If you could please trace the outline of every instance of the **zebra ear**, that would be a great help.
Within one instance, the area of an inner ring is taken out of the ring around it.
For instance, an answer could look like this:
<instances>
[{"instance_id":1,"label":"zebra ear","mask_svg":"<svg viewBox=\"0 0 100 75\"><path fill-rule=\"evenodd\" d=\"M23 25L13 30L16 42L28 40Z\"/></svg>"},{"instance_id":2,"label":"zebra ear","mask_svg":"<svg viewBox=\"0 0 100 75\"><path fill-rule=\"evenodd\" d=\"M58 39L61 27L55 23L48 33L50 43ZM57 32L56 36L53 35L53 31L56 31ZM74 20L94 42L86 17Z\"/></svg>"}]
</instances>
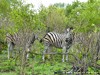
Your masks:
<instances>
[{"instance_id":1,"label":"zebra ear","mask_svg":"<svg viewBox=\"0 0 100 75\"><path fill-rule=\"evenodd\" d=\"M73 27L70 27L70 30L73 30Z\"/></svg>"},{"instance_id":2,"label":"zebra ear","mask_svg":"<svg viewBox=\"0 0 100 75\"><path fill-rule=\"evenodd\" d=\"M68 29L67 27L67 32L71 32L69 31L73 30L73 27L69 27Z\"/></svg>"}]
</instances>

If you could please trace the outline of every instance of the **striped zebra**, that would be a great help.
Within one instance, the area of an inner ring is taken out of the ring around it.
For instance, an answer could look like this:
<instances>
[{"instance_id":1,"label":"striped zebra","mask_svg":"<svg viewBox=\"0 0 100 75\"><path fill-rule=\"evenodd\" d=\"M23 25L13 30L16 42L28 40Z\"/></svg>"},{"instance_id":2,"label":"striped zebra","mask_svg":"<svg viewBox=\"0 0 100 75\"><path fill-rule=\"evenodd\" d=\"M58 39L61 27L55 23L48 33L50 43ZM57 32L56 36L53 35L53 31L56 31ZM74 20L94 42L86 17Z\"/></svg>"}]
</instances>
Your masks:
<instances>
[{"instance_id":1,"label":"striped zebra","mask_svg":"<svg viewBox=\"0 0 100 75\"><path fill-rule=\"evenodd\" d=\"M53 46L57 48L61 48L63 53L62 60L62 62L64 62L64 58L66 54L66 61L68 60L68 56L67 52L68 54L68 49L71 47L73 39L73 33L72 32L73 28L72 27L68 27L70 28L67 28L66 32L61 34L59 33L53 32L49 32L39 41L42 42L44 44L45 48L43 52L43 54L42 58L44 62L45 58L44 54L51 49L49 48L52 47L53 47Z\"/></svg>"},{"instance_id":2,"label":"striped zebra","mask_svg":"<svg viewBox=\"0 0 100 75\"><path fill-rule=\"evenodd\" d=\"M23 42L22 41L23 38L24 37L25 39L26 37L26 36L19 34L21 33L16 33L12 35L12 34L7 33L6 35L6 39L8 46L8 59L9 59L11 55L13 57L14 56L14 52L12 51L14 51L14 47L17 46L21 46ZM30 49L35 40L39 38L33 33L32 33L30 37L29 35L25 41L27 41L24 43L28 43L26 45L26 50L27 48L26 52L27 52L26 58L30 57L29 56ZM22 38L21 36L22 36L24 36Z\"/></svg>"}]
</instances>

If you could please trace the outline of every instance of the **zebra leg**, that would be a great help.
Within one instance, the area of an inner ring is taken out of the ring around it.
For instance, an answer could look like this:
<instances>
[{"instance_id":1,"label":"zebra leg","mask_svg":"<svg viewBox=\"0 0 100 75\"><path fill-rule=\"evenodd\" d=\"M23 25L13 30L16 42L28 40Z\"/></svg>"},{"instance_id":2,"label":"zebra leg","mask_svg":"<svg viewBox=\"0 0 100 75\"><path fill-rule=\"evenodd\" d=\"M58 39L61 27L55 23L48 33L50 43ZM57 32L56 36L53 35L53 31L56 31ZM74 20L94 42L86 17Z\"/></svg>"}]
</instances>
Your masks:
<instances>
[{"instance_id":1,"label":"zebra leg","mask_svg":"<svg viewBox=\"0 0 100 75\"><path fill-rule=\"evenodd\" d=\"M67 46L69 47L66 47L66 61L68 61L68 57L69 49L71 47Z\"/></svg>"},{"instance_id":2,"label":"zebra leg","mask_svg":"<svg viewBox=\"0 0 100 75\"><path fill-rule=\"evenodd\" d=\"M42 60L45 61L45 54L47 51L49 47L50 46L45 46L45 48L43 52Z\"/></svg>"},{"instance_id":3,"label":"zebra leg","mask_svg":"<svg viewBox=\"0 0 100 75\"><path fill-rule=\"evenodd\" d=\"M29 59L29 55L31 50L32 44L27 43L26 46L26 54L25 55L26 59Z\"/></svg>"},{"instance_id":4,"label":"zebra leg","mask_svg":"<svg viewBox=\"0 0 100 75\"><path fill-rule=\"evenodd\" d=\"M68 61L68 50L66 50L66 61Z\"/></svg>"},{"instance_id":5,"label":"zebra leg","mask_svg":"<svg viewBox=\"0 0 100 75\"><path fill-rule=\"evenodd\" d=\"M13 56L14 56L13 52L14 46L11 42L9 43L8 44L8 59L10 59L10 55Z\"/></svg>"},{"instance_id":6,"label":"zebra leg","mask_svg":"<svg viewBox=\"0 0 100 75\"><path fill-rule=\"evenodd\" d=\"M66 51L66 47L64 45L63 49L62 54L63 52L62 57L62 62L64 62L65 53Z\"/></svg>"},{"instance_id":7,"label":"zebra leg","mask_svg":"<svg viewBox=\"0 0 100 75\"><path fill-rule=\"evenodd\" d=\"M14 46L12 42L10 48L11 57L14 58L15 56Z\"/></svg>"},{"instance_id":8,"label":"zebra leg","mask_svg":"<svg viewBox=\"0 0 100 75\"><path fill-rule=\"evenodd\" d=\"M10 43L8 43L8 60L10 57Z\"/></svg>"},{"instance_id":9,"label":"zebra leg","mask_svg":"<svg viewBox=\"0 0 100 75\"><path fill-rule=\"evenodd\" d=\"M30 48L28 48L27 51L26 55L26 59L30 58L29 57Z\"/></svg>"},{"instance_id":10,"label":"zebra leg","mask_svg":"<svg viewBox=\"0 0 100 75\"><path fill-rule=\"evenodd\" d=\"M15 58L15 54L14 45L11 46L12 57Z\"/></svg>"},{"instance_id":11,"label":"zebra leg","mask_svg":"<svg viewBox=\"0 0 100 75\"><path fill-rule=\"evenodd\" d=\"M52 47L53 46L49 46L47 51L48 55L47 58L50 59L51 59L51 55L48 53L51 53Z\"/></svg>"},{"instance_id":12,"label":"zebra leg","mask_svg":"<svg viewBox=\"0 0 100 75\"><path fill-rule=\"evenodd\" d=\"M14 45L15 44L11 43L10 52L11 50L11 55L14 59L15 57Z\"/></svg>"}]
</instances>

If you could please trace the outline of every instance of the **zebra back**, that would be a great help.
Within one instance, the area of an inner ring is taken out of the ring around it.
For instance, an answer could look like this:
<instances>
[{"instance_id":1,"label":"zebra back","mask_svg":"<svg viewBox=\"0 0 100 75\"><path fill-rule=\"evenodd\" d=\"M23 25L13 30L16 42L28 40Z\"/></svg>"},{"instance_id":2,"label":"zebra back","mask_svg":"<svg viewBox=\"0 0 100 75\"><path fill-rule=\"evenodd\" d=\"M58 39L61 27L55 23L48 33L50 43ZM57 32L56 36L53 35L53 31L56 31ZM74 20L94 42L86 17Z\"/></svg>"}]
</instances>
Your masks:
<instances>
[{"instance_id":1,"label":"zebra back","mask_svg":"<svg viewBox=\"0 0 100 75\"><path fill-rule=\"evenodd\" d=\"M50 32L45 35L40 41L40 42L44 42L47 46L48 44L59 48L63 48L61 47L66 44L66 45L72 44L73 37L72 30L71 32L72 28L68 28L66 31L66 33L62 33L62 34L54 32ZM66 43L66 42L67 42L68 43Z\"/></svg>"},{"instance_id":2,"label":"zebra back","mask_svg":"<svg viewBox=\"0 0 100 75\"><path fill-rule=\"evenodd\" d=\"M29 33L25 35L21 33L17 33L13 34L7 33L6 35L6 39L7 43L13 43L13 44L21 46L22 45L25 43L29 46L33 44L34 42L38 37L37 36L36 37L34 33ZM25 41L24 42L24 40L25 40Z\"/></svg>"},{"instance_id":3,"label":"zebra back","mask_svg":"<svg viewBox=\"0 0 100 75\"><path fill-rule=\"evenodd\" d=\"M13 35L9 33L7 33L6 36L6 40L8 43L11 42L15 44L16 40L17 42L19 38L18 39L18 34L17 33Z\"/></svg>"}]
</instances>

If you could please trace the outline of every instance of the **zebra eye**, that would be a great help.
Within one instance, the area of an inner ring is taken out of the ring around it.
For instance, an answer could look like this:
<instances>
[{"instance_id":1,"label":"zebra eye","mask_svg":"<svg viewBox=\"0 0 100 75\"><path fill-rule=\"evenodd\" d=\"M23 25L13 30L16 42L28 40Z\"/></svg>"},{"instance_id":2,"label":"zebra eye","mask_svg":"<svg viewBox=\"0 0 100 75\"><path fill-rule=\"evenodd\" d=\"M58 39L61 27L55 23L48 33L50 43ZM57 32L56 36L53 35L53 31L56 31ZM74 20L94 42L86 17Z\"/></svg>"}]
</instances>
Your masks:
<instances>
[{"instance_id":1,"label":"zebra eye","mask_svg":"<svg viewBox=\"0 0 100 75\"><path fill-rule=\"evenodd\" d=\"M70 27L70 30L73 30L73 27Z\"/></svg>"},{"instance_id":2,"label":"zebra eye","mask_svg":"<svg viewBox=\"0 0 100 75\"><path fill-rule=\"evenodd\" d=\"M65 41L68 42L68 38L67 37Z\"/></svg>"}]
</instances>

